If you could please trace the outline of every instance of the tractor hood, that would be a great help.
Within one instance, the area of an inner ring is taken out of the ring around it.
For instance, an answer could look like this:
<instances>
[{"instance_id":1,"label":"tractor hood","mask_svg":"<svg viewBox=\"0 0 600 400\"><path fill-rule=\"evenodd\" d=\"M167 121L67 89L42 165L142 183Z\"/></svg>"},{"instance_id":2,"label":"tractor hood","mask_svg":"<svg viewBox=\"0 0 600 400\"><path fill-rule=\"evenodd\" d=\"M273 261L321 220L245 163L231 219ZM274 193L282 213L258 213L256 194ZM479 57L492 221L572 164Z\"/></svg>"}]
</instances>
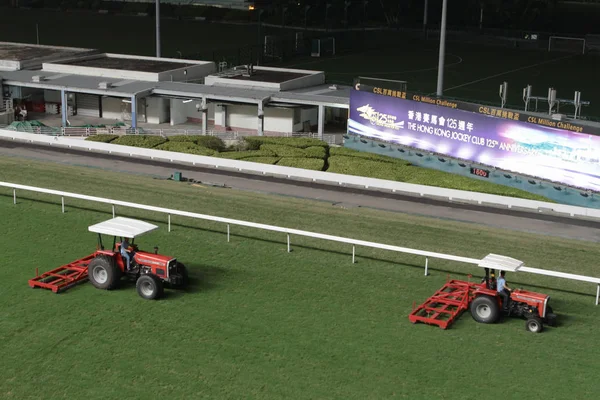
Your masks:
<instances>
[{"instance_id":1,"label":"tractor hood","mask_svg":"<svg viewBox=\"0 0 600 400\"><path fill-rule=\"evenodd\" d=\"M135 261L141 264L148 265L167 266L168 262L174 259L175 257L162 255L151 253L141 252L141 251L134 254Z\"/></svg>"}]
</instances>

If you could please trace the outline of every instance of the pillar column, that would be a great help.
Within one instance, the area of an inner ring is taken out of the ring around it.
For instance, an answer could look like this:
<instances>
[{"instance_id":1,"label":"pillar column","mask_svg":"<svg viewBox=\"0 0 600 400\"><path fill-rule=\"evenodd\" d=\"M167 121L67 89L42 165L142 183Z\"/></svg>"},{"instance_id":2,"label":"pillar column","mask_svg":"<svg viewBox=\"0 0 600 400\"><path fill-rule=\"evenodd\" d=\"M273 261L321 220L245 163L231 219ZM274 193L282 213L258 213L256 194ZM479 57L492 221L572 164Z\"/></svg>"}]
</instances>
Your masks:
<instances>
[{"instance_id":1,"label":"pillar column","mask_svg":"<svg viewBox=\"0 0 600 400\"><path fill-rule=\"evenodd\" d=\"M201 105L202 115L202 135L206 135L207 134L208 116L208 111L206 97L204 97L203 96Z\"/></svg>"},{"instance_id":2,"label":"pillar column","mask_svg":"<svg viewBox=\"0 0 600 400\"><path fill-rule=\"evenodd\" d=\"M263 103L259 101L258 106L258 127L257 131L259 136L264 136L264 114Z\"/></svg>"},{"instance_id":3,"label":"pillar column","mask_svg":"<svg viewBox=\"0 0 600 400\"><path fill-rule=\"evenodd\" d=\"M318 135L319 139L323 139L324 124L325 114L323 105L319 105L318 108Z\"/></svg>"},{"instance_id":4,"label":"pillar column","mask_svg":"<svg viewBox=\"0 0 600 400\"><path fill-rule=\"evenodd\" d=\"M62 123L62 127L66 127L67 125L68 106L67 95L65 90L61 88L61 109Z\"/></svg>"},{"instance_id":5,"label":"pillar column","mask_svg":"<svg viewBox=\"0 0 600 400\"><path fill-rule=\"evenodd\" d=\"M131 125L132 129L137 129L137 101L136 96L132 96L131 99L131 116L132 120Z\"/></svg>"}]
</instances>

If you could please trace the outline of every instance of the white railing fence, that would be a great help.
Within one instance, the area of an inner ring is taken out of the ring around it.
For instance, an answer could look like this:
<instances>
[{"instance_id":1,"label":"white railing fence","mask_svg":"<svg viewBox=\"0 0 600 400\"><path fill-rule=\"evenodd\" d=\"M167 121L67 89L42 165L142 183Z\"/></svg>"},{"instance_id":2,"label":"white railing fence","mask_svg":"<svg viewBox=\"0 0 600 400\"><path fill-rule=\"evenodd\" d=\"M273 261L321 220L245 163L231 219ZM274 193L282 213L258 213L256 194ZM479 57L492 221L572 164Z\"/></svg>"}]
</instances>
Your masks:
<instances>
[{"instance_id":1,"label":"white railing fence","mask_svg":"<svg viewBox=\"0 0 600 400\"><path fill-rule=\"evenodd\" d=\"M251 222L196 213L110 199L68 192L4 182L0 182L0 187L13 189L13 204L17 205L17 190L28 191L53 195L61 197L62 212L65 213L65 198L70 198L112 205L112 216L116 217L116 206L125 207L155 212L167 215L168 232L171 232L171 216L173 215L222 223L227 226L227 241L230 242L231 231L230 225L241 226L287 234L287 251L291 252L291 235L319 239L352 245L352 263L355 263L356 253L356 247L360 246L409 254L425 257L425 276L429 275L429 258L435 258L478 266L483 260L478 259L426 251L379 243L336 236ZM595 304L599 305L600 295L600 278L591 277L555 271L526 267L522 266L518 271L548 276L593 283L597 286Z\"/></svg>"}]
</instances>

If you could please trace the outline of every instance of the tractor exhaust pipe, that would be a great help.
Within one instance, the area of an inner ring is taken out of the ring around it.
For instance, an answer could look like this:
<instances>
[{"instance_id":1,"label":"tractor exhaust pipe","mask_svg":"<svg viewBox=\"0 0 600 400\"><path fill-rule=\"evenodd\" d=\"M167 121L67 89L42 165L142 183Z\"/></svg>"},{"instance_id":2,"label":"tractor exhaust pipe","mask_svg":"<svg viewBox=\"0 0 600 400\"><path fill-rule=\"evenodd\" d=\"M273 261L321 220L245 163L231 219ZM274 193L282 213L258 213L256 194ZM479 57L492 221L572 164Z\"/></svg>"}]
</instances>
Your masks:
<instances>
[{"instance_id":1,"label":"tractor exhaust pipe","mask_svg":"<svg viewBox=\"0 0 600 400\"><path fill-rule=\"evenodd\" d=\"M156 245L154 248L154 254L157 254L158 252L158 248Z\"/></svg>"}]
</instances>

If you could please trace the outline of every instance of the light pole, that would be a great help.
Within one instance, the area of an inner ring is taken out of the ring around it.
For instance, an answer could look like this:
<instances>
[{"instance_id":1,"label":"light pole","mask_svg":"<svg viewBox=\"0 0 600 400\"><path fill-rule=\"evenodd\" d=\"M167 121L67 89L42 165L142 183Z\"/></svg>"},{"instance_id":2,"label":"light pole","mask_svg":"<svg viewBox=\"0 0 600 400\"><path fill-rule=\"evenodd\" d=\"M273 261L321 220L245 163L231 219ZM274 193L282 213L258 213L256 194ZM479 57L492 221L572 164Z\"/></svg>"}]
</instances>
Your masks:
<instances>
[{"instance_id":1,"label":"light pole","mask_svg":"<svg viewBox=\"0 0 600 400\"><path fill-rule=\"evenodd\" d=\"M329 8L333 5L330 3L326 3L325 14L325 28L327 32L329 26L328 17L328 12Z\"/></svg>"},{"instance_id":2,"label":"light pole","mask_svg":"<svg viewBox=\"0 0 600 400\"><path fill-rule=\"evenodd\" d=\"M310 5L306 5L305 8L305 31L307 28L307 19L308 11L309 11L311 7Z\"/></svg>"},{"instance_id":3,"label":"light pole","mask_svg":"<svg viewBox=\"0 0 600 400\"><path fill-rule=\"evenodd\" d=\"M156 17L156 57L160 58L161 56L161 48L160 27L160 0L156 0L156 13L155 11Z\"/></svg>"},{"instance_id":4,"label":"light pole","mask_svg":"<svg viewBox=\"0 0 600 400\"><path fill-rule=\"evenodd\" d=\"M447 0L443 0L442 7L441 24L440 33L439 56L438 72L437 89L437 96L440 97L443 95L444 65L445 61L445 48L446 30L447 8Z\"/></svg>"}]
</instances>

